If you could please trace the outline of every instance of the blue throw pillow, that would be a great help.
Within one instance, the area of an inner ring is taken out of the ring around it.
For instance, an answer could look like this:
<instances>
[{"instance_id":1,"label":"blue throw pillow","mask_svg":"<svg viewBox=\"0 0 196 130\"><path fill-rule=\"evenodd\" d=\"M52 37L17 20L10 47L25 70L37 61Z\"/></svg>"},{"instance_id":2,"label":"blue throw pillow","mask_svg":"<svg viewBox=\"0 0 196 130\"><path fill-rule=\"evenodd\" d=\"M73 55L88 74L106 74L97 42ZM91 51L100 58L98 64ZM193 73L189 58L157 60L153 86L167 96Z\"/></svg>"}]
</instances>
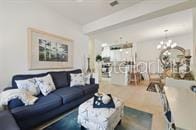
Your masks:
<instances>
[{"instance_id":1,"label":"blue throw pillow","mask_svg":"<svg viewBox=\"0 0 196 130\"><path fill-rule=\"evenodd\" d=\"M22 106L24 106L24 104L20 99L16 98L17 99L14 99L8 102L8 108L11 109Z\"/></svg>"},{"instance_id":2,"label":"blue throw pillow","mask_svg":"<svg viewBox=\"0 0 196 130\"><path fill-rule=\"evenodd\" d=\"M69 85L68 77L68 73L64 71L60 71L58 72L49 72L47 73L51 74L53 81L57 89L60 88L64 87L68 87Z\"/></svg>"}]
</instances>

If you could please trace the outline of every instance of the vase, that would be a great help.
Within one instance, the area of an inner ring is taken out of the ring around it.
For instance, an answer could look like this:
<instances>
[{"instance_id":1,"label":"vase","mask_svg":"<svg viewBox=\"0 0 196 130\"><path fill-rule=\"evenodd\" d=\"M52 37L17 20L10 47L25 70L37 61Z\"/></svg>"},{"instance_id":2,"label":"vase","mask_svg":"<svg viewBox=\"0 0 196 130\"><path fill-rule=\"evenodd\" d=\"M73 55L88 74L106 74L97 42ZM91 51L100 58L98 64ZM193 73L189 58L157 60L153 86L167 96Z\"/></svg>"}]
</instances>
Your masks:
<instances>
[{"instance_id":1,"label":"vase","mask_svg":"<svg viewBox=\"0 0 196 130\"><path fill-rule=\"evenodd\" d=\"M87 71L86 70L87 73L91 73L90 62L90 58L88 58L88 62Z\"/></svg>"}]
</instances>

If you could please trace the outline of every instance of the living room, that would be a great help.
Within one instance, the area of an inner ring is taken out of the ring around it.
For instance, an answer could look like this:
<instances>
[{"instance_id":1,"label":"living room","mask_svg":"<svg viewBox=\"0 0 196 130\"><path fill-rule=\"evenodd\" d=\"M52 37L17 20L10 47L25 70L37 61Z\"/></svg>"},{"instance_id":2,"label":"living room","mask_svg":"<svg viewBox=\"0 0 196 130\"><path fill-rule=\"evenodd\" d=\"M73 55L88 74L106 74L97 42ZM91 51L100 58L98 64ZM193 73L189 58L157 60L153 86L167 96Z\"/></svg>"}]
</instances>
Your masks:
<instances>
[{"instance_id":1,"label":"living room","mask_svg":"<svg viewBox=\"0 0 196 130\"><path fill-rule=\"evenodd\" d=\"M54 130L58 129L63 130L76 130L80 129L101 130L107 129L126 130L156 130L179 129L195 130L196 113L194 111L196 108L196 90L195 86L196 66L196 44L195 39L196 5L195 1L183 0L116 0L95 0L91 1L87 0L43 0L39 1L27 0L0 0L0 12L1 16L0 25L0 74L0 129L9 130L21 130L37 129ZM165 41L170 43L164 47ZM34 91L32 95L28 92ZM174 52L176 57L171 53Z\"/></svg>"}]
</instances>

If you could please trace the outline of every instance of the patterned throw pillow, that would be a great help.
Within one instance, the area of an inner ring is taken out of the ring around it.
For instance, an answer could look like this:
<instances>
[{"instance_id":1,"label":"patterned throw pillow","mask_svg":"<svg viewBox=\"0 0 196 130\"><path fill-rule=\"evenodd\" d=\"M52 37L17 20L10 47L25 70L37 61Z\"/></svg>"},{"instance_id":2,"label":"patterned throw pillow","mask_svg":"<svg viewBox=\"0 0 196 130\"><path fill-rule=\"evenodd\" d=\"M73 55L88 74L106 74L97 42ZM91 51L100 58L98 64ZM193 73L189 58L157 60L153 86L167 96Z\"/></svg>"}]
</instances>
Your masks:
<instances>
[{"instance_id":1,"label":"patterned throw pillow","mask_svg":"<svg viewBox=\"0 0 196 130\"><path fill-rule=\"evenodd\" d=\"M21 89L25 90L29 92L33 95L36 96L40 94L40 90L36 81L35 78L31 78L31 79L22 80L18 80L14 81L16 82L18 88Z\"/></svg>"},{"instance_id":2,"label":"patterned throw pillow","mask_svg":"<svg viewBox=\"0 0 196 130\"><path fill-rule=\"evenodd\" d=\"M70 87L81 85L85 85L84 77L82 73L78 73L80 74L70 74L71 78Z\"/></svg>"},{"instance_id":3,"label":"patterned throw pillow","mask_svg":"<svg viewBox=\"0 0 196 130\"><path fill-rule=\"evenodd\" d=\"M53 91L57 89L56 88L52 79L51 75L49 73L48 75L43 77L37 78L36 79L38 85L40 89L42 94L45 96L46 96Z\"/></svg>"}]
</instances>

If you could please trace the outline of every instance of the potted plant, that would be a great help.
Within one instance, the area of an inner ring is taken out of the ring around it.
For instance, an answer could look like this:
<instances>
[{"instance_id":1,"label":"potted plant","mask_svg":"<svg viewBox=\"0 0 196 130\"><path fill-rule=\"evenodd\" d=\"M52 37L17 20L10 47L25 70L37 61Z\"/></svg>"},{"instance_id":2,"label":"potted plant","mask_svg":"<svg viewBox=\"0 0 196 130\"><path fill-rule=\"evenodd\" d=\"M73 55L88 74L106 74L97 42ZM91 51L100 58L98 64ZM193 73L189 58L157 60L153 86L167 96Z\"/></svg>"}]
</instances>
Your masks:
<instances>
[{"instance_id":1,"label":"potted plant","mask_svg":"<svg viewBox=\"0 0 196 130\"><path fill-rule=\"evenodd\" d=\"M96 62L101 62L102 60L102 56L101 55L97 55L96 58Z\"/></svg>"}]
</instances>

